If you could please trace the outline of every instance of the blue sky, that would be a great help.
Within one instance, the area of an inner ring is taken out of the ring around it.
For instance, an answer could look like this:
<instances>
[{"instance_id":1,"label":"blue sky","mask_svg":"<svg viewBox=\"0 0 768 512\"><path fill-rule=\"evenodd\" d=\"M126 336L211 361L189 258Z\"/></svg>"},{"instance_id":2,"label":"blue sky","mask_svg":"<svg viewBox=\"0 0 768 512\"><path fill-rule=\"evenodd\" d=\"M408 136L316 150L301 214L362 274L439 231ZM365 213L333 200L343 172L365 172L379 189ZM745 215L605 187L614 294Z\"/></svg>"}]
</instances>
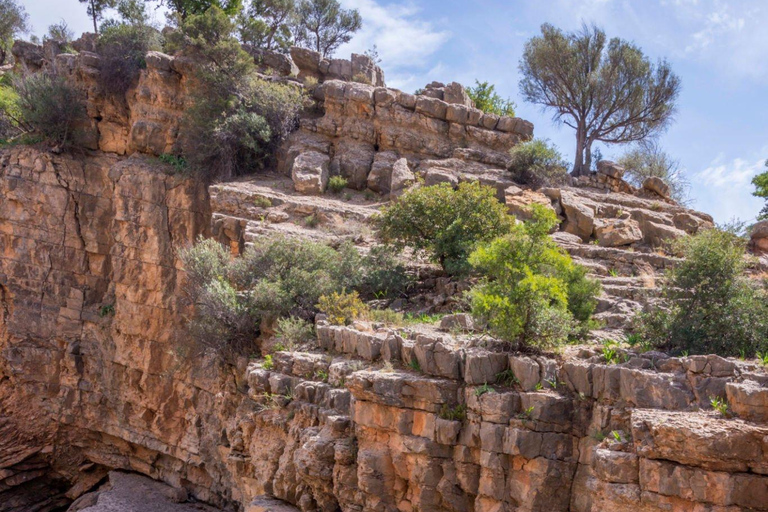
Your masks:
<instances>
[{"instance_id":1,"label":"blue sky","mask_svg":"<svg viewBox=\"0 0 768 512\"><path fill-rule=\"evenodd\" d=\"M719 223L735 218L752 221L763 203L752 195L751 178L761 170L768 152L768 0L446 0L341 0L342 4L359 9L365 22L361 32L337 54L342 57L377 45L389 85L411 91L433 80L472 84L476 78L494 83L501 94L516 100L519 116L534 122L536 136L551 139L571 161L575 138L570 128L553 125L550 114L523 102L518 95L518 63L525 41L538 32L540 24L548 22L566 30L578 29L583 21L597 23L610 35L634 41L653 59L666 57L683 81L676 121L659 139L668 152L679 160L691 185L692 206L713 215ZM42 34L48 25L63 18L78 32L90 28L84 5L75 0L21 0L29 12L35 33ZM625 148L614 146L601 148L605 157L619 156Z\"/></svg>"}]
</instances>

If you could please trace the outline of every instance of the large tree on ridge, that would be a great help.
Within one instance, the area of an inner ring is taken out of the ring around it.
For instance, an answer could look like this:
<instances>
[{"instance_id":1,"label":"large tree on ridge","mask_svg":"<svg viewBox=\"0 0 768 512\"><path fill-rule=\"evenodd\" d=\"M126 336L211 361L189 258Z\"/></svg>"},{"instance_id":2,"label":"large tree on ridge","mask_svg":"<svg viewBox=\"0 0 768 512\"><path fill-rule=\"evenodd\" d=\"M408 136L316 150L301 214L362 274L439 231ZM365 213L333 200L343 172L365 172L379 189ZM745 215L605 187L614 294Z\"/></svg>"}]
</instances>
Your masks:
<instances>
[{"instance_id":1,"label":"large tree on ridge","mask_svg":"<svg viewBox=\"0 0 768 512\"><path fill-rule=\"evenodd\" d=\"M664 59L653 65L636 45L618 38L608 39L604 31L594 26L583 26L580 31L567 34L547 23L541 26L541 34L527 41L519 67L522 75L520 89L526 100L554 111L554 119L576 130L577 145L572 174L576 176L588 173L591 165L591 145L597 141L609 144L640 141L664 129L672 119L675 109L675 102L680 90L680 80Z\"/></svg>"}]
</instances>

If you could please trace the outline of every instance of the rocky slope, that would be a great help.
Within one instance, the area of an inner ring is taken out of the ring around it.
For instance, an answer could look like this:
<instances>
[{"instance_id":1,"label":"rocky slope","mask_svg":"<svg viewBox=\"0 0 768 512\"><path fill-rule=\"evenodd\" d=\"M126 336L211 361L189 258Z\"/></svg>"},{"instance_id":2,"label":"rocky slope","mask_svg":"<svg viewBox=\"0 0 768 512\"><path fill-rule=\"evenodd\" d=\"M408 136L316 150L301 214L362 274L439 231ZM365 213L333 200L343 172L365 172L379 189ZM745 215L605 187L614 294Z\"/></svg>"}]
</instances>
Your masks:
<instances>
[{"instance_id":1,"label":"rocky slope","mask_svg":"<svg viewBox=\"0 0 768 512\"><path fill-rule=\"evenodd\" d=\"M0 511L111 510L134 506L138 494L157 510L189 510L199 499L218 509L332 511L655 511L727 512L768 510L768 374L756 364L707 356L672 358L653 352L638 354L619 350L610 362L594 347L573 347L557 358L509 353L481 336L428 324L402 328L363 323L343 328L317 323L317 343L306 351L276 353L272 367L255 354L228 368L186 351L184 279L177 252L201 236L214 236L239 254L254 238L275 233L331 241L350 239L364 251L375 242L366 221L379 206L419 179L432 183L477 179L494 186L513 214L525 216L523 205L536 201L553 208L564 222L555 239L604 282L599 316L617 337L630 315L654 299L656 275L677 261L663 249L667 240L711 225L710 217L675 205L658 182L634 190L613 165L561 187L533 191L515 185L506 169L508 148L533 134L529 122L479 114L455 85L433 84L419 97L384 87L375 69L366 67L375 86L346 81L356 61L329 62L295 52L295 62L280 69L317 78L316 107L281 150L278 168L272 173L207 187L173 173L153 157L172 148L183 104L184 62L154 53L137 85L118 101L93 87L99 57L85 52L54 57L88 91L91 151L57 156L36 148L4 149L0 159ZM432 276L423 294L400 306L436 311L449 311L463 284ZM356 188L337 196L322 193L330 173L344 174ZM724 397L735 417L726 417L711 409L710 396ZM119 471L143 474L165 485Z\"/></svg>"}]
</instances>

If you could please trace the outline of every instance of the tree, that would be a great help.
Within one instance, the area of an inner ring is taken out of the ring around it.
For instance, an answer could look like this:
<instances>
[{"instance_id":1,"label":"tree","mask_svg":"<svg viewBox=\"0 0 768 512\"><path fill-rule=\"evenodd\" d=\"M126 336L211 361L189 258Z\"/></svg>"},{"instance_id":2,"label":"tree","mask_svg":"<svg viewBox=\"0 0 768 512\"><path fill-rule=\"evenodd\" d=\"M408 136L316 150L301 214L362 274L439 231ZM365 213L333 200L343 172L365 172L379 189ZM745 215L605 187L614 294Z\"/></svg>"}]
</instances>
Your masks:
<instances>
[{"instance_id":1,"label":"tree","mask_svg":"<svg viewBox=\"0 0 768 512\"><path fill-rule=\"evenodd\" d=\"M362 27L362 19L357 9L342 9L337 0L301 0L297 7L297 13L296 40L298 44L306 45L319 53L325 58L331 56L339 46L351 40L352 35Z\"/></svg>"},{"instance_id":2,"label":"tree","mask_svg":"<svg viewBox=\"0 0 768 512\"><path fill-rule=\"evenodd\" d=\"M680 81L664 59L653 65L636 45L618 38L607 39L604 31L595 27L584 26L580 31L567 34L549 24L541 26L541 35L527 41L520 65L521 75L520 88L526 100L554 110L554 119L576 130L577 147L572 174L576 176L588 173L590 168L592 144L597 141L609 144L640 141L665 128L672 119L676 100L680 90Z\"/></svg>"},{"instance_id":3,"label":"tree","mask_svg":"<svg viewBox=\"0 0 768 512\"><path fill-rule=\"evenodd\" d=\"M509 232L513 222L504 205L499 202L495 195L495 189L475 182L460 183L457 190L447 183L414 189L401 196L398 201L385 208L375 220L381 240L399 249L407 246L426 253L432 260L440 264L443 269L452 274L459 274L468 270L467 258L477 243L490 240Z\"/></svg>"},{"instance_id":4,"label":"tree","mask_svg":"<svg viewBox=\"0 0 768 512\"><path fill-rule=\"evenodd\" d=\"M247 11L243 14L240 25L241 39L246 43L252 44L254 47L272 51L286 52L290 47L293 40L292 33L293 19L296 8L295 0L253 0Z\"/></svg>"},{"instance_id":5,"label":"tree","mask_svg":"<svg viewBox=\"0 0 768 512\"><path fill-rule=\"evenodd\" d=\"M752 184L757 188L753 193L754 196L764 198L766 203L758 216L758 220L768 220L768 169L766 171L756 176L752 179ZM766 160L765 167L768 168L768 160Z\"/></svg>"},{"instance_id":6,"label":"tree","mask_svg":"<svg viewBox=\"0 0 768 512\"><path fill-rule=\"evenodd\" d=\"M28 16L23 6L19 5L16 0L0 0L0 65L5 64L6 58L16 36L29 30L28 23Z\"/></svg>"},{"instance_id":7,"label":"tree","mask_svg":"<svg viewBox=\"0 0 768 512\"><path fill-rule=\"evenodd\" d=\"M50 25L48 29L48 33L45 37L45 39L55 41L64 44L70 43L74 37L74 33L63 19L60 22Z\"/></svg>"},{"instance_id":8,"label":"tree","mask_svg":"<svg viewBox=\"0 0 768 512\"><path fill-rule=\"evenodd\" d=\"M166 5L170 9L179 16L182 20L186 20L188 16L202 14L212 7L217 7L223 10L226 14L231 16L237 13L242 7L242 0L160 0L162 4Z\"/></svg>"},{"instance_id":9,"label":"tree","mask_svg":"<svg viewBox=\"0 0 768 512\"><path fill-rule=\"evenodd\" d=\"M554 212L540 205L530 206L532 220L514 225L509 234L478 246L469 258L469 262L483 277L480 283L472 288L470 293L473 315L480 320L486 322L491 331L502 339L517 344L519 348L530 346L547 348L559 345L571 335L588 328L590 319L596 307L600 286L597 281L586 278L586 269L573 263L572 258L549 237L549 233L559 222Z\"/></svg>"},{"instance_id":10,"label":"tree","mask_svg":"<svg viewBox=\"0 0 768 512\"><path fill-rule=\"evenodd\" d=\"M107 8L115 8L118 0L78 0L82 3L87 3L87 14L92 18L94 33L98 33L98 21L102 19Z\"/></svg>"},{"instance_id":11,"label":"tree","mask_svg":"<svg viewBox=\"0 0 768 512\"><path fill-rule=\"evenodd\" d=\"M689 185L678 162L662 149L656 140L652 139L639 141L634 148L619 158L617 163L626 169L625 178L630 184L640 187L646 178L654 176L661 178L670 186L671 195L678 203L685 204L687 200Z\"/></svg>"},{"instance_id":12,"label":"tree","mask_svg":"<svg viewBox=\"0 0 768 512\"><path fill-rule=\"evenodd\" d=\"M514 117L516 106L514 102L509 99L503 99L499 94L495 92L495 86L486 81L482 83L475 79L475 86L466 88L467 95L473 100L475 107L484 112L504 116Z\"/></svg>"}]
</instances>

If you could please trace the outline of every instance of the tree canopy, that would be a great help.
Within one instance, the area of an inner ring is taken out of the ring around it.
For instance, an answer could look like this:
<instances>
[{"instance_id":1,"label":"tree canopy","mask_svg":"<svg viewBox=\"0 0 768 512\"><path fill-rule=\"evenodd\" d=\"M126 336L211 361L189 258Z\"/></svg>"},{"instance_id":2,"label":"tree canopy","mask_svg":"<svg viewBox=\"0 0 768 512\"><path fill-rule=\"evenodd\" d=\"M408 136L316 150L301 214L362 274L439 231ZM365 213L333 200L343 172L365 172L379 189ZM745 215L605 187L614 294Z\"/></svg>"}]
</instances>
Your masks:
<instances>
[{"instance_id":1,"label":"tree canopy","mask_svg":"<svg viewBox=\"0 0 768 512\"><path fill-rule=\"evenodd\" d=\"M520 88L526 100L554 111L554 119L576 130L577 145L573 169L574 176L586 173L590 170L592 144L597 141L609 144L634 142L642 140L666 127L673 117L676 100L680 90L680 80L664 59L653 65L638 46L618 38L608 39L604 31L594 26L585 26L575 33L566 33L548 23L541 26L541 35L533 37L526 44L520 66L521 75Z\"/></svg>"},{"instance_id":2,"label":"tree canopy","mask_svg":"<svg viewBox=\"0 0 768 512\"><path fill-rule=\"evenodd\" d=\"M113 8L117 5L117 0L78 0L82 3L87 4L87 14L91 17L93 24L94 32L98 34L98 22L104 17L105 11L109 8Z\"/></svg>"},{"instance_id":3,"label":"tree canopy","mask_svg":"<svg viewBox=\"0 0 768 512\"><path fill-rule=\"evenodd\" d=\"M240 25L241 39L255 47L267 50L284 52L288 50L293 43L292 29L295 23L296 5L295 0L253 0L248 8L241 17Z\"/></svg>"},{"instance_id":4,"label":"tree canopy","mask_svg":"<svg viewBox=\"0 0 768 512\"><path fill-rule=\"evenodd\" d=\"M221 9L228 15L235 15L242 7L242 0L159 0L174 12L184 21L188 16L202 14L212 7L217 7Z\"/></svg>"},{"instance_id":5,"label":"tree canopy","mask_svg":"<svg viewBox=\"0 0 768 512\"><path fill-rule=\"evenodd\" d=\"M504 116L514 117L516 106L514 102L509 99L502 98L495 90L495 86L486 81L482 82L475 80L475 86L467 87L466 91L468 95L473 101L476 107L484 112Z\"/></svg>"},{"instance_id":6,"label":"tree canopy","mask_svg":"<svg viewBox=\"0 0 768 512\"><path fill-rule=\"evenodd\" d=\"M295 38L297 43L310 48L318 52L324 57L332 55L337 48L351 39L353 34L362 27L362 19L357 9L343 9L337 0L302 0L297 4L296 13L296 31Z\"/></svg>"},{"instance_id":7,"label":"tree canopy","mask_svg":"<svg viewBox=\"0 0 768 512\"><path fill-rule=\"evenodd\" d=\"M766 200L766 203L762 209L758 216L758 220L768 220L768 170L767 170L760 174L759 174L752 179L752 184L757 188L753 194L754 196L762 198ZM768 160L766 160L765 167L768 168Z\"/></svg>"},{"instance_id":8,"label":"tree canopy","mask_svg":"<svg viewBox=\"0 0 768 512\"><path fill-rule=\"evenodd\" d=\"M661 178L670 186L671 197L681 204L685 204L688 198L688 191L689 185L683 174L678 161L674 159L664 151L655 139L647 139L640 142L629 151L620 157L617 163L626 169L625 178L631 185L640 186L646 178L654 176Z\"/></svg>"},{"instance_id":9,"label":"tree canopy","mask_svg":"<svg viewBox=\"0 0 768 512\"><path fill-rule=\"evenodd\" d=\"M28 31L28 16L23 6L19 5L17 0L0 0L0 65L5 63L9 50L13 43L14 38L19 34Z\"/></svg>"}]
</instances>

